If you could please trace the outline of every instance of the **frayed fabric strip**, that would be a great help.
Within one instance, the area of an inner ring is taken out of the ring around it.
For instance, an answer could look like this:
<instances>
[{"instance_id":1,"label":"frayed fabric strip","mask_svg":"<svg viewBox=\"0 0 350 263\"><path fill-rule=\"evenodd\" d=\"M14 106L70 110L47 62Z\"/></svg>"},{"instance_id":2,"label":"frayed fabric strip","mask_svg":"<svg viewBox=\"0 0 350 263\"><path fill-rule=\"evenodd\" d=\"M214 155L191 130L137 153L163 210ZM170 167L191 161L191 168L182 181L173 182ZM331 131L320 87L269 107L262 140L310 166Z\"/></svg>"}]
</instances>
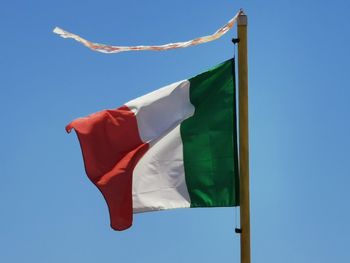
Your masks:
<instances>
[{"instance_id":1,"label":"frayed fabric strip","mask_svg":"<svg viewBox=\"0 0 350 263\"><path fill-rule=\"evenodd\" d=\"M115 53L130 51L141 51L146 50L163 51L172 49L183 48L194 46L213 41L221 37L229 31L233 27L236 22L238 17L242 13L241 9L237 14L224 25L211 35L200 37L187 41L182 42L170 43L162 45L149 45L127 46L122 46L108 45L99 43L95 43L87 40L75 34L69 32L57 27L52 31L64 38L71 38L81 43L92 50L98 52L110 54Z\"/></svg>"}]
</instances>

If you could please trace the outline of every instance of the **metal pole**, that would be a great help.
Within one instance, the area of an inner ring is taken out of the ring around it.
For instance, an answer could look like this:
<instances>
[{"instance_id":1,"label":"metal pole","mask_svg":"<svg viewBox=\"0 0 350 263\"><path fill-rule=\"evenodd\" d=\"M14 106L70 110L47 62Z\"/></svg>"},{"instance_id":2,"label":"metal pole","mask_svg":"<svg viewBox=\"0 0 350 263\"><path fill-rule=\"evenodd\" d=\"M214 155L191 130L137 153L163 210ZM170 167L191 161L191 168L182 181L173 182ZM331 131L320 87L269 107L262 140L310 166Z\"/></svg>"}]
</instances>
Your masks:
<instances>
[{"instance_id":1,"label":"metal pole","mask_svg":"<svg viewBox=\"0 0 350 263\"><path fill-rule=\"evenodd\" d=\"M239 107L239 158L240 180L240 214L241 236L241 263L251 263L250 248L250 212L249 189L249 149L248 126L248 72L247 49L247 16L242 12L238 18L238 37L239 41L238 46L238 84L239 93L238 97Z\"/></svg>"}]
</instances>

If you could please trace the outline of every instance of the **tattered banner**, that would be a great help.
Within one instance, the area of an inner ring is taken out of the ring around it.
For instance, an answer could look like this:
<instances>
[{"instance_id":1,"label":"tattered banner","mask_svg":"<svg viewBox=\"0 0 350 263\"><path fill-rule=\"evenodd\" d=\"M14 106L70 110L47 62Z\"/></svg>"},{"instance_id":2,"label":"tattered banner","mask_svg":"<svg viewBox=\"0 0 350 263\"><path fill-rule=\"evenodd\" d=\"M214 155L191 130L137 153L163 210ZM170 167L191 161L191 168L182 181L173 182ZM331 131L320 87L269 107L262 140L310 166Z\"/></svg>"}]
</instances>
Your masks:
<instances>
[{"instance_id":1,"label":"tattered banner","mask_svg":"<svg viewBox=\"0 0 350 263\"><path fill-rule=\"evenodd\" d=\"M71 38L81 43L92 50L99 52L110 54L111 53L116 53L128 51L134 51L149 50L162 51L171 49L184 48L210 42L217 39L221 37L231 29L234 25L237 20L238 16L242 13L241 9L236 15L214 33L210 35L205 36L196 38L188 41L181 42L171 43L160 45L149 45L127 46L122 46L108 45L99 43L95 43L85 39L75 34L66 31L58 27L57 27L52 31L64 38Z\"/></svg>"}]
</instances>

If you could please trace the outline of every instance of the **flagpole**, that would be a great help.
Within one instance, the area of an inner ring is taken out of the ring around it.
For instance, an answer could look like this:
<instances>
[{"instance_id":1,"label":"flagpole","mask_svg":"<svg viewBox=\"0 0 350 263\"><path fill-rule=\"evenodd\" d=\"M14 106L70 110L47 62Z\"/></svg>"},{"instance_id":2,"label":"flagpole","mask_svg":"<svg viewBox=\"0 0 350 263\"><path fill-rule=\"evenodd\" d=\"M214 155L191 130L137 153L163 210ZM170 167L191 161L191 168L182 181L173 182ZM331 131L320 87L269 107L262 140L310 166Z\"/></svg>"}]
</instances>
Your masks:
<instances>
[{"instance_id":1,"label":"flagpole","mask_svg":"<svg viewBox=\"0 0 350 263\"><path fill-rule=\"evenodd\" d=\"M249 189L249 149L248 126L248 72L247 49L247 17L242 10L238 18L238 40L239 38L238 47L238 84L239 93L238 97L239 109L239 155L240 189L240 209L241 241L241 263L251 263L250 248L250 212Z\"/></svg>"}]
</instances>

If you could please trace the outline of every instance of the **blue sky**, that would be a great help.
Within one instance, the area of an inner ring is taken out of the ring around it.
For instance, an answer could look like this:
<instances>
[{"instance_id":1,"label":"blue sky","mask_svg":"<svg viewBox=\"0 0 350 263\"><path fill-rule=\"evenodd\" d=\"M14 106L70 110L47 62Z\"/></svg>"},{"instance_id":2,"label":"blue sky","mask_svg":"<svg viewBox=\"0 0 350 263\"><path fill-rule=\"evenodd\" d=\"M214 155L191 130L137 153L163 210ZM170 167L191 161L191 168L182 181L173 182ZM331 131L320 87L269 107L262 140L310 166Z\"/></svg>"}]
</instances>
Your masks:
<instances>
[{"instance_id":1,"label":"blue sky","mask_svg":"<svg viewBox=\"0 0 350 263\"><path fill-rule=\"evenodd\" d=\"M211 33L228 20L242 7L249 16L249 78L252 262L288 263L325 262L349 262L350 224L349 194L350 176L349 70L350 66L350 25L348 20L350 5L346 0L324 1L193 1L18 1L14 0L0 3L0 72L0 109L2 113L0 168L0 262L235 262L239 262L239 238L234 232L237 211L231 208L211 209L186 209L136 215L133 228L123 232L115 232L110 228L107 208L99 191L90 183L85 174L79 146L75 135L67 135L63 127L73 119L107 108L115 108L129 100L172 82L195 75L231 57L234 51L230 40L236 33L235 28L220 40L192 48L161 52L140 52L109 55L94 53L74 41L61 39L51 32L54 27L58 26L98 42L126 45L157 44L186 40Z\"/></svg>"}]
</instances>

